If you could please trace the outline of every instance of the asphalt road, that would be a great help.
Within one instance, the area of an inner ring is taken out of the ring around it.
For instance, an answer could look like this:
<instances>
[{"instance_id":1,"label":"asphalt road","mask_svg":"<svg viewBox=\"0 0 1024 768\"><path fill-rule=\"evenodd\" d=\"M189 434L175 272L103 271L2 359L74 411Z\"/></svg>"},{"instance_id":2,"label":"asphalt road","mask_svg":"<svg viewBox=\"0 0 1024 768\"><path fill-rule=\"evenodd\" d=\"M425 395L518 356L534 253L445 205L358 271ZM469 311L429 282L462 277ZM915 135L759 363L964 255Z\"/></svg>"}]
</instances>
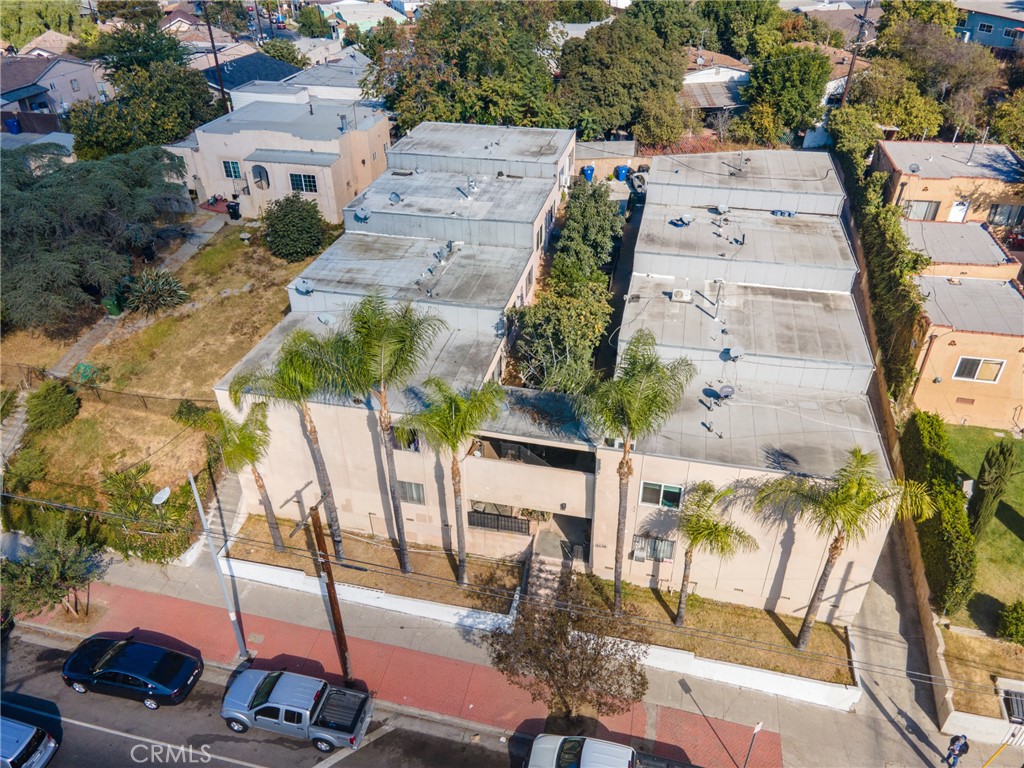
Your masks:
<instances>
[{"instance_id":1,"label":"asphalt road","mask_svg":"<svg viewBox=\"0 0 1024 768\"><path fill-rule=\"evenodd\" d=\"M203 765L212 767L277 768L342 765L346 768L521 768L529 747L527 742L515 739L509 744L459 729L397 715L375 718L365 744L355 752L342 750L325 757L304 742L256 730L240 736L229 732L218 714L224 687L203 678L183 704L151 712L139 703L96 694L78 695L62 683L60 670L71 644L46 638L44 646L35 634L15 632L4 644L0 664L2 714L43 727L62 745L50 765L54 768L128 768L141 765Z\"/></svg>"}]
</instances>

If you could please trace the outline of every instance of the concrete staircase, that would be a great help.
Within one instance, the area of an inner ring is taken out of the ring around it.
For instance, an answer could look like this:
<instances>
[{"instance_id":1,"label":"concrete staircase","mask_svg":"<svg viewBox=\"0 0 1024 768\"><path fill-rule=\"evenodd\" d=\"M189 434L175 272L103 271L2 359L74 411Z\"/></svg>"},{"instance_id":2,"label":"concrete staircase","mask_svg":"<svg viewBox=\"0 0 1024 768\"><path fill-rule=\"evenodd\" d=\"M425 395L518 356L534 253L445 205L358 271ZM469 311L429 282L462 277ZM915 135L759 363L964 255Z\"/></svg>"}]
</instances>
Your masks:
<instances>
[{"instance_id":1,"label":"concrete staircase","mask_svg":"<svg viewBox=\"0 0 1024 768\"><path fill-rule=\"evenodd\" d=\"M527 592L529 596L544 599L554 599L563 580L571 572L572 560L564 550L562 539L552 531L541 530L534 541Z\"/></svg>"},{"instance_id":2,"label":"concrete staircase","mask_svg":"<svg viewBox=\"0 0 1024 768\"><path fill-rule=\"evenodd\" d=\"M27 428L27 411L25 403L27 392L23 390L18 393L17 404L13 412L4 422L0 431L0 464L4 465L18 449L22 438Z\"/></svg>"}]
</instances>

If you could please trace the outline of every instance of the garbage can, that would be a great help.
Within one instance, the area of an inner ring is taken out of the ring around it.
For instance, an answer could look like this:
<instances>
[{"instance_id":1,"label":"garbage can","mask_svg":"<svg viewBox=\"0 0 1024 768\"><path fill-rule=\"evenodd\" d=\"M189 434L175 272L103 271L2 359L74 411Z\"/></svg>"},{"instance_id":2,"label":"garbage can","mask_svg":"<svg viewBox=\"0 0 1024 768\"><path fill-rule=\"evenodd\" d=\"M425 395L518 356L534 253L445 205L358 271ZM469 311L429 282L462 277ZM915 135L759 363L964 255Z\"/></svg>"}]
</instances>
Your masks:
<instances>
[{"instance_id":1,"label":"garbage can","mask_svg":"<svg viewBox=\"0 0 1024 768\"><path fill-rule=\"evenodd\" d=\"M4 128L11 134L20 134L22 131L18 118L3 119Z\"/></svg>"},{"instance_id":2,"label":"garbage can","mask_svg":"<svg viewBox=\"0 0 1024 768\"><path fill-rule=\"evenodd\" d=\"M629 166L624 165L620 165L615 168L615 179L620 182L626 181L629 169Z\"/></svg>"},{"instance_id":3,"label":"garbage can","mask_svg":"<svg viewBox=\"0 0 1024 768\"><path fill-rule=\"evenodd\" d=\"M587 165L589 166L583 166L581 170L582 177L588 182L592 182L594 177L595 167Z\"/></svg>"},{"instance_id":4,"label":"garbage can","mask_svg":"<svg viewBox=\"0 0 1024 768\"><path fill-rule=\"evenodd\" d=\"M109 316L116 317L122 313L122 309L120 301L116 295L109 295L102 298L101 302L102 306L106 309Z\"/></svg>"},{"instance_id":5,"label":"garbage can","mask_svg":"<svg viewBox=\"0 0 1024 768\"><path fill-rule=\"evenodd\" d=\"M236 201L230 201L226 203L227 212L231 220L237 220L241 219L240 208L240 203Z\"/></svg>"}]
</instances>

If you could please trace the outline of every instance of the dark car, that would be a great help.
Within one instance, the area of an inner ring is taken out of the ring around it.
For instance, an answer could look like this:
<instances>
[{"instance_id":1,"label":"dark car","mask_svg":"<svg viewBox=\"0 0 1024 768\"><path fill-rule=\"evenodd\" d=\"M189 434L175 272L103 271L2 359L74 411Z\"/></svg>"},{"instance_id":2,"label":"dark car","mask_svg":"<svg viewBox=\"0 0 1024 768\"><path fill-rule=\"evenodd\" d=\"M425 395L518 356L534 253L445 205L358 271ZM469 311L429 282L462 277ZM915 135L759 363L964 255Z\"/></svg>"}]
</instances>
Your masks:
<instances>
[{"instance_id":1,"label":"dark car","mask_svg":"<svg viewBox=\"0 0 1024 768\"><path fill-rule=\"evenodd\" d=\"M155 710L161 705L177 705L185 699L198 681L203 671L202 659L159 646L133 640L131 637L121 640L97 637L91 637L82 642L66 660L62 673L63 682L79 693L97 692L141 701L148 709Z\"/></svg>"}]
</instances>

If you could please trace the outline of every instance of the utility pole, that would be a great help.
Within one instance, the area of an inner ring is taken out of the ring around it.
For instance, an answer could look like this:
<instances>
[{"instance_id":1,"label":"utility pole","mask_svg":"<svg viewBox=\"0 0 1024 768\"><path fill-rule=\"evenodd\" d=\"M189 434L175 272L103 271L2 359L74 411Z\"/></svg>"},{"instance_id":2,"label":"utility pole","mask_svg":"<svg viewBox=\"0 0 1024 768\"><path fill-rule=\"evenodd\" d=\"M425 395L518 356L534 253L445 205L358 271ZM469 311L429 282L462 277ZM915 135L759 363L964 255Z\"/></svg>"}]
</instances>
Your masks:
<instances>
[{"instance_id":1,"label":"utility pole","mask_svg":"<svg viewBox=\"0 0 1024 768\"><path fill-rule=\"evenodd\" d=\"M319 501L310 508L309 515L315 539L317 560L321 572L325 579L337 651L344 680L348 684L352 679L348 646L338 600L332 567L319 514L319 507L325 497L321 497Z\"/></svg>"},{"instance_id":2,"label":"utility pole","mask_svg":"<svg viewBox=\"0 0 1024 768\"><path fill-rule=\"evenodd\" d=\"M854 67L857 59L860 43L854 43L851 61L839 106L842 108L846 103L849 90L851 85L854 72Z\"/></svg>"},{"instance_id":3,"label":"utility pole","mask_svg":"<svg viewBox=\"0 0 1024 768\"><path fill-rule=\"evenodd\" d=\"M227 97L223 82L222 75L211 23L208 14L208 3L203 1L203 16L207 27L211 45L211 49L214 60L221 100L225 113L230 111Z\"/></svg>"}]
</instances>

